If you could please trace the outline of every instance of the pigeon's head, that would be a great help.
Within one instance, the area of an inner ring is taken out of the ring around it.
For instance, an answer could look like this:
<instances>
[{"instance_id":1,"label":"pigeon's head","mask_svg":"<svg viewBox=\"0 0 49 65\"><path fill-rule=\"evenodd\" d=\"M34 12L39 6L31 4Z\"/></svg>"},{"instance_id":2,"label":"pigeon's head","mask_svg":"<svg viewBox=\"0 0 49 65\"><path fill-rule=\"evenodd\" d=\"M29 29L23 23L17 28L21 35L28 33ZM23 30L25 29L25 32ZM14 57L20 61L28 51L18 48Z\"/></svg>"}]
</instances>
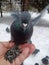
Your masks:
<instances>
[{"instance_id":1,"label":"pigeon's head","mask_svg":"<svg viewBox=\"0 0 49 65\"><path fill-rule=\"evenodd\" d=\"M24 10L21 14L21 21L22 27L24 31L26 30L30 23L31 16L29 12L25 11Z\"/></svg>"}]
</instances>

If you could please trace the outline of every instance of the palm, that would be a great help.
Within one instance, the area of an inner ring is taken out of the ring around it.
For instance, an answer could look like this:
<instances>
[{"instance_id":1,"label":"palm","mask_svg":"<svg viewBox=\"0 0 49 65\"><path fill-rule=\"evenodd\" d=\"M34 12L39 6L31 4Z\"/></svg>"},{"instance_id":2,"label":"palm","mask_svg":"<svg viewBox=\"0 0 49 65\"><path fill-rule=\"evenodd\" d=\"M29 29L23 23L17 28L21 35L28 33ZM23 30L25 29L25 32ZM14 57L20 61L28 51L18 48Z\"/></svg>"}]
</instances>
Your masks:
<instances>
[{"instance_id":1,"label":"palm","mask_svg":"<svg viewBox=\"0 0 49 65\"><path fill-rule=\"evenodd\" d=\"M30 54L34 52L35 48L34 45L30 44L31 45L27 44L21 45L19 46L22 51L22 52L17 58L13 60L13 63L10 63L4 59L4 56L8 49L9 49L13 46L15 45L11 43L14 43L12 42L11 41L9 45L9 42L5 43L7 42L3 43L0 43L0 65L20 65Z\"/></svg>"},{"instance_id":2,"label":"palm","mask_svg":"<svg viewBox=\"0 0 49 65\"><path fill-rule=\"evenodd\" d=\"M3 57L7 50L13 46L13 42L9 43L10 42L3 42L5 43L1 42L0 43L0 58Z\"/></svg>"}]
</instances>

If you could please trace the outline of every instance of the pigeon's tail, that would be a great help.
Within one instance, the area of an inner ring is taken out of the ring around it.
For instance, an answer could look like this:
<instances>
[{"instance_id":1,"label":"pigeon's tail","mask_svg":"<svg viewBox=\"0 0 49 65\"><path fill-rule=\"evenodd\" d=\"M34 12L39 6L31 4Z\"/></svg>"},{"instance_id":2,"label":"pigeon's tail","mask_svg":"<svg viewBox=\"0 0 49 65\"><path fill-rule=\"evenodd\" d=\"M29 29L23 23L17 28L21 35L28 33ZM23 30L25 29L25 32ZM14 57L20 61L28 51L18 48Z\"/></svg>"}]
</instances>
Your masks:
<instances>
[{"instance_id":1,"label":"pigeon's tail","mask_svg":"<svg viewBox=\"0 0 49 65\"><path fill-rule=\"evenodd\" d=\"M31 21L33 26L39 22L40 22L40 18L44 16L47 12L49 9L49 5L47 5L39 14L37 17L32 20Z\"/></svg>"}]
</instances>

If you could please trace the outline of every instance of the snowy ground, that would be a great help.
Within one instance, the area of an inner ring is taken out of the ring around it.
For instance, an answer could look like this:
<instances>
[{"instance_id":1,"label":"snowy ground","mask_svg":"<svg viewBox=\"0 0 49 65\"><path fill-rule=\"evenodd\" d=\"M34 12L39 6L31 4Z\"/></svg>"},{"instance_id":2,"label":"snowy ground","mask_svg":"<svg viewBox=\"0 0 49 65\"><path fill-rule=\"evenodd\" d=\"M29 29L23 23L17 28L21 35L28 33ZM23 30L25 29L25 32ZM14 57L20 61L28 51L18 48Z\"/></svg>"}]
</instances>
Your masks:
<instances>
[{"instance_id":1,"label":"snowy ground","mask_svg":"<svg viewBox=\"0 0 49 65\"><path fill-rule=\"evenodd\" d=\"M24 61L24 65L34 65L36 62L40 64L38 65L41 65L42 64L41 59L46 56L48 55L49 57L49 27L41 27L35 26L34 29L33 36L32 34L32 39L31 39L33 44L37 47L36 48L40 49L40 51L37 55L33 56L35 55L32 55L27 59Z\"/></svg>"},{"instance_id":2,"label":"snowy ground","mask_svg":"<svg viewBox=\"0 0 49 65\"><path fill-rule=\"evenodd\" d=\"M34 26L34 31L31 39L33 44L37 47L36 48L40 49L40 51L36 56L32 55L24 61L24 65L33 65L37 62L41 65L42 64L41 59L47 55L49 56L49 23L45 25L47 26L45 27L44 25L46 24L43 25L42 23L42 26ZM10 33L8 33L6 32L6 28L9 27L10 29L9 25L10 26L14 19L13 18L8 16L9 17L5 16L7 17L0 18L0 41L4 42L5 41L9 41L11 38ZM47 20L46 23L49 22L49 20L47 18L48 22ZM48 17L48 16L47 15L47 17ZM44 21L44 23L45 23L45 22ZM7 24L8 24L8 25L7 26Z\"/></svg>"},{"instance_id":3,"label":"snowy ground","mask_svg":"<svg viewBox=\"0 0 49 65\"><path fill-rule=\"evenodd\" d=\"M11 38L10 33L9 34L6 30L7 27L10 28L9 25L8 25L4 23L5 24L1 23L0 24L0 42L5 42L6 40L6 42L10 41Z\"/></svg>"}]
</instances>

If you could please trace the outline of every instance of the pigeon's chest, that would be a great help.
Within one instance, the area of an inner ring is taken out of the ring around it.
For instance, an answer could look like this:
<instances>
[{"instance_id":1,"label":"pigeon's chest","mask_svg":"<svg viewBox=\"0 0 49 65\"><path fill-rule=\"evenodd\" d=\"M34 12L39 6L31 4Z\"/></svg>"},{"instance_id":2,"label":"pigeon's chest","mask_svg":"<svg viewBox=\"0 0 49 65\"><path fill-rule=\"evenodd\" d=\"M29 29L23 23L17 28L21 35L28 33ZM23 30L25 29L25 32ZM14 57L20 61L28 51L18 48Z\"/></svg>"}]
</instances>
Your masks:
<instances>
[{"instance_id":1,"label":"pigeon's chest","mask_svg":"<svg viewBox=\"0 0 49 65\"><path fill-rule=\"evenodd\" d=\"M25 30L25 32L20 29L21 30L17 31L16 35L17 33L17 37L24 39L30 39L30 38L32 35L33 31L33 27L32 26L30 27Z\"/></svg>"}]
</instances>

